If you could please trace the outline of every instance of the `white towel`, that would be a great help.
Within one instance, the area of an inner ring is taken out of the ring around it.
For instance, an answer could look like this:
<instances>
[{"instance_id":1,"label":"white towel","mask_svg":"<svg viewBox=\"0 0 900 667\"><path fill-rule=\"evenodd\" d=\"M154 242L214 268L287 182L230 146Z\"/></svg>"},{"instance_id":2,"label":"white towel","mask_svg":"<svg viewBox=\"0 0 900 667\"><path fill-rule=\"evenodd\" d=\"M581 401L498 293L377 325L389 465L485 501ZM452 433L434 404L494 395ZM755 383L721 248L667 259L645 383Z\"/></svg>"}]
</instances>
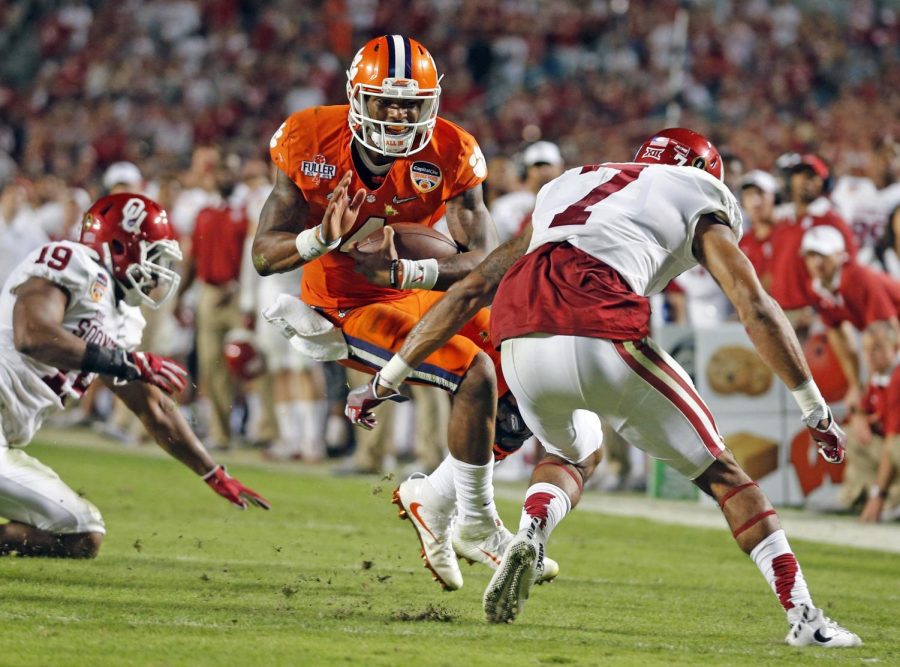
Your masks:
<instances>
[{"instance_id":1,"label":"white towel","mask_svg":"<svg viewBox=\"0 0 900 667\"><path fill-rule=\"evenodd\" d=\"M324 317L295 296L282 294L263 313L264 318L272 324L279 327L294 349L308 357L320 361L332 361L348 358L348 347L341 331Z\"/></svg>"}]
</instances>

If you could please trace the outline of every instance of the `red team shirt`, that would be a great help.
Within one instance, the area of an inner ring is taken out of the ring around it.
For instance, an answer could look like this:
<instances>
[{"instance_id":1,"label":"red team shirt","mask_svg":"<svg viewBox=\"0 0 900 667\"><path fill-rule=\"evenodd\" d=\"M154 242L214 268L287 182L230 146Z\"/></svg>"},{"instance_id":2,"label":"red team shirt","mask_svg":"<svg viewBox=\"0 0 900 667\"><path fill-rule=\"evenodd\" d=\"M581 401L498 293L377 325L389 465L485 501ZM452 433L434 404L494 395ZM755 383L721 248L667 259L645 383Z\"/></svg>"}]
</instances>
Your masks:
<instances>
[{"instance_id":1,"label":"red team shirt","mask_svg":"<svg viewBox=\"0 0 900 667\"><path fill-rule=\"evenodd\" d=\"M742 252L746 255L767 291L771 290L772 276L772 262L774 254L773 240L774 230L765 239L758 239L752 230L740 239L739 245Z\"/></svg>"},{"instance_id":2,"label":"red team shirt","mask_svg":"<svg viewBox=\"0 0 900 667\"><path fill-rule=\"evenodd\" d=\"M445 214L445 202L481 183L486 178L481 151L471 135L451 122L438 117L431 141L424 149L408 157L395 159L382 184L374 190L369 190L354 170L351 152L352 135L347 121L349 106L340 105L310 108L291 115L271 139L270 154L275 163L301 190L310 208L310 228L320 222L328 203L328 197L346 171L353 171L349 192L353 193L361 188L366 189L367 195L355 226L344 238L343 248L351 241L358 241L382 226L394 222L415 222L431 227ZM302 299L306 304L327 308L347 309L375 302L396 300L407 296L409 292L373 285L353 270L356 263L343 252L334 251L304 265L302 284Z\"/></svg>"},{"instance_id":3,"label":"red team shirt","mask_svg":"<svg viewBox=\"0 0 900 667\"><path fill-rule=\"evenodd\" d=\"M834 211L828 199L820 198L809 206L807 215L801 220L797 221L791 218L782 219L776 224L771 236L772 247L771 274L771 295L784 310L797 309L809 305L808 298L810 287L810 279L800 254L802 239L806 231L813 226L830 225L839 230L844 238L847 251L853 259L856 254L856 244L851 231L841 217Z\"/></svg>"},{"instance_id":4,"label":"red team shirt","mask_svg":"<svg viewBox=\"0 0 900 667\"><path fill-rule=\"evenodd\" d=\"M875 419L869 423L874 434L885 436L900 434L900 364L891 373L888 378L882 376L870 382L861 403L863 413Z\"/></svg>"},{"instance_id":5,"label":"red team shirt","mask_svg":"<svg viewBox=\"0 0 900 667\"><path fill-rule=\"evenodd\" d=\"M244 245L249 223L244 212L225 206L204 208L198 213L192 237L191 252L194 257L197 276L201 281L211 285L223 285L239 278Z\"/></svg>"},{"instance_id":6,"label":"red team shirt","mask_svg":"<svg viewBox=\"0 0 900 667\"><path fill-rule=\"evenodd\" d=\"M826 325L833 328L848 320L857 330L862 331L873 322L889 320L900 314L900 284L889 276L876 270L848 261L841 269L838 291L834 294L813 285L809 286L808 301L816 310Z\"/></svg>"}]
</instances>

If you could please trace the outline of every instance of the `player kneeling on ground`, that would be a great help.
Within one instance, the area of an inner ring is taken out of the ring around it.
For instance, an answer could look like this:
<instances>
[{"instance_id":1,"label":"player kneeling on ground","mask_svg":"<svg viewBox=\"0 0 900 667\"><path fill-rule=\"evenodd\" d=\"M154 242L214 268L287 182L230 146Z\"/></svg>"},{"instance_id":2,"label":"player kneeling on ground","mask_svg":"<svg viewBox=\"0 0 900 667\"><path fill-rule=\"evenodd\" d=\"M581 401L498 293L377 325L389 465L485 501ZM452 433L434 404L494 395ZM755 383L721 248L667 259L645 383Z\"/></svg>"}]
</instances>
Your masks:
<instances>
[{"instance_id":1,"label":"player kneeling on ground","mask_svg":"<svg viewBox=\"0 0 900 667\"><path fill-rule=\"evenodd\" d=\"M139 418L161 447L200 476L217 493L242 509L251 503L268 510L270 504L213 462L168 395L185 389L187 372L171 359L137 351L145 323L138 306L159 307L176 289L180 278L173 268L182 255L165 212L155 202L140 195L122 193L101 198L85 213L80 243L62 241L45 245L26 257L9 276L0 296L0 515L10 522L0 526L0 554L81 558L96 556L106 530L98 509L71 489L50 469L23 451L50 412L61 409L68 398L79 398L98 374Z\"/></svg>"},{"instance_id":2,"label":"player kneeling on ground","mask_svg":"<svg viewBox=\"0 0 900 667\"><path fill-rule=\"evenodd\" d=\"M796 646L847 647L862 644L859 637L831 620L814 605L798 563L769 500L725 448L711 414L684 370L649 338L649 295L660 292L674 277L699 263L713 275L734 305L761 357L791 389L824 459L833 464L843 460L845 438L810 375L798 341L782 311L765 292L745 255L738 248L742 222L736 201L724 184L720 154L707 139L687 129L668 129L643 143L634 162L592 165L570 170L545 186L538 194L530 236L505 243L429 310L396 355L411 368L494 295L491 319L492 342L501 346L502 368L524 419L548 452L531 477L518 528L484 594L484 609L490 622L511 622L519 614L540 571L546 542L552 530L580 498L583 483L592 473L600 440L599 416L628 441L673 466L718 502L740 548L753 559L785 610L790 628L785 642Z\"/></svg>"}]
</instances>

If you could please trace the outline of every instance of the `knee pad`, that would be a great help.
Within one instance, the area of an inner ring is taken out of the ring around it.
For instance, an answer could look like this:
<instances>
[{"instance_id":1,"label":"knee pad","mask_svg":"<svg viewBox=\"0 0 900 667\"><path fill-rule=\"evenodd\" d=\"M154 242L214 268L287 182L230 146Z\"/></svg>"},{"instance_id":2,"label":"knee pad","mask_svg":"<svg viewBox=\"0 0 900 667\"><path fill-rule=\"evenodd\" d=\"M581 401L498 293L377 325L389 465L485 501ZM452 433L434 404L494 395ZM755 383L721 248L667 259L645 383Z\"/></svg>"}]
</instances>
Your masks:
<instances>
[{"instance_id":1,"label":"knee pad","mask_svg":"<svg viewBox=\"0 0 900 667\"><path fill-rule=\"evenodd\" d=\"M498 398L497 413L495 424L495 442L493 448L495 461L500 461L519 450L527 439L533 435L521 415L511 391Z\"/></svg>"}]
</instances>

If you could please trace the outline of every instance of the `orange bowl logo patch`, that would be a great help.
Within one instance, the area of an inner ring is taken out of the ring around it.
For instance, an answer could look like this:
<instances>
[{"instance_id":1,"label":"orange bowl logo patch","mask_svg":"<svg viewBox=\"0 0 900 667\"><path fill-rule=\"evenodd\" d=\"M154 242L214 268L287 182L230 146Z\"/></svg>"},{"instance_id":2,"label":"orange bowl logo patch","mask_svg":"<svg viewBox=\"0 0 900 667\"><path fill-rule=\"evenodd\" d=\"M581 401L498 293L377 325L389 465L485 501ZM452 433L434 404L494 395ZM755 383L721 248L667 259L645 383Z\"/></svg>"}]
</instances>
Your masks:
<instances>
[{"instance_id":1,"label":"orange bowl logo patch","mask_svg":"<svg viewBox=\"0 0 900 667\"><path fill-rule=\"evenodd\" d=\"M410 168L410 174L414 187L421 193L427 193L433 191L441 184L442 178L442 174L440 168L436 165L432 163L423 161L415 161Z\"/></svg>"}]
</instances>

